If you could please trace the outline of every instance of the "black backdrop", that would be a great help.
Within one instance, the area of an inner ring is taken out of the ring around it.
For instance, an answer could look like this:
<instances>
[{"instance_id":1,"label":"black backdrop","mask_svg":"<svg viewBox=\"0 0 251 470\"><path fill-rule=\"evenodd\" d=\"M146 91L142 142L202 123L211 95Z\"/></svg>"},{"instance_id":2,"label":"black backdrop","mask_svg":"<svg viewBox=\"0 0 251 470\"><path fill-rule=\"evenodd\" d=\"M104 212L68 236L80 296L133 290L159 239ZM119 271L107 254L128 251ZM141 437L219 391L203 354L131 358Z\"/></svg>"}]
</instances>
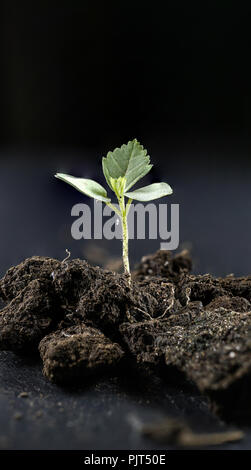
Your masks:
<instances>
[{"instance_id":1,"label":"black backdrop","mask_svg":"<svg viewBox=\"0 0 251 470\"><path fill-rule=\"evenodd\" d=\"M1 243L2 251L1 271L28 255L39 254L64 257L64 248L69 245L74 255L82 256L83 243L70 240L70 207L80 200L78 194L52 178L53 173L58 170L100 179L100 156L136 136L148 148L156 167L153 179L165 178L174 187L174 195L169 200L180 204L181 215L180 242L192 245L198 269L222 274L233 271L239 274L250 272L249 266L251 221L250 216L250 129L251 122L250 53L250 13L244 2L204 2L118 1L86 1L61 2L2 0L2 104L0 188ZM131 243L133 261L145 252L157 248L159 244ZM107 249L120 253L120 245L115 243Z\"/></svg>"},{"instance_id":2,"label":"black backdrop","mask_svg":"<svg viewBox=\"0 0 251 470\"><path fill-rule=\"evenodd\" d=\"M216 132L221 134L248 132L251 123L249 54L250 50L250 17L246 8L240 6L241 2L201 2L199 6L192 2L130 1L104 2L100 1L46 2L21 2L4 0L3 30L4 130L3 143L19 145L23 144L89 146L119 143L127 139L129 135L172 134Z\"/></svg>"}]
</instances>

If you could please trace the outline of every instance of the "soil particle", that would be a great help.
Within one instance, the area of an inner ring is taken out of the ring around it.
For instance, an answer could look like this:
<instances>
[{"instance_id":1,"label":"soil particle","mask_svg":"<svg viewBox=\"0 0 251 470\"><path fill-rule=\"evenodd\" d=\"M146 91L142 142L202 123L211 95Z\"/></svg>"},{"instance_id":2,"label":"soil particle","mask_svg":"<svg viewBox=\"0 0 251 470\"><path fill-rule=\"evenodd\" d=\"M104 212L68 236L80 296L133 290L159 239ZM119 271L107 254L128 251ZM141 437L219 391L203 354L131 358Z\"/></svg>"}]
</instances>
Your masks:
<instances>
[{"instance_id":1,"label":"soil particle","mask_svg":"<svg viewBox=\"0 0 251 470\"><path fill-rule=\"evenodd\" d=\"M225 278L215 278L209 274L203 275L185 275L178 280L177 287L177 297L182 303L185 291L190 292L189 296L192 301L200 300L205 307L216 298L225 296L230 297L239 297L244 298L250 302L251 302L251 277L243 278L235 278L232 276L228 276Z\"/></svg>"},{"instance_id":2,"label":"soil particle","mask_svg":"<svg viewBox=\"0 0 251 470\"><path fill-rule=\"evenodd\" d=\"M132 324L126 323L120 326L121 333L131 353L141 367L162 365L164 360L167 367L165 373L167 380L171 380L172 371L176 370L195 383L199 390L210 398L214 409L227 420L231 419L244 420L251 416L250 396L251 378L251 311L241 312L243 305L243 299L236 300L240 307L236 306L239 312L220 307L214 310L205 310L198 307L192 309L188 306L180 312L164 320L138 323Z\"/></svg>"},{"instance_id":3,"label":"soil particle","mask_svg":"<svg viewBox=\"0 0 251 470\"><path fill-rule=\"evenodd\" d=\"M102 277L103 271L98 268L90 266L85 260L76 259L69 261L65 261L61 263L51 272L51 276L55 290L61 304L68 306L76 306L81 297L88 291L97 279Z\"/></svg>"},{"instance_id":4,"label":"soil particle","mask_svg":"<svg viewBox=\"0 0 251 470\"><path fill-rule=\"evenodd\" d=\"M172 341L173 330L180 324L184 328L188 328L192 320L197 317L202 310L203 310L200 303L194 302L185 307L181 308L175 313L167 317L160 320L153 320L134 323L125 323L120 325L120 332L130 352L135 358L139 366L159 365L164 359L166 344Z\"/></svg>"},{"instance_id":5,"label":"soil particle","mask_svg":"<svg viewBox=\"0 0 251 470\"><path fill-rule=\"evenodd\" d=\"M251 369L251 312L241 313L220 308L216 310L205 310L192 320L189 325L184 326L182 319L177 318L177 324L170 329L172 333L166 342L165 349L165 361L167 365L173 365L185 372L188 378L194 381L200 390L207 393L218 390L227 389L233 382L250 373ZM164 346L164 340L161 345Z\"/></svg>"},{"instance_id":6,"label":"soil particle","mask_svg":"<svg viewBox=\"0 0 251 470\"><path fill-rule=\"evenodd\" d=\"M224 289L230 294L230 292L232 296L244 297L246 299L250 302L251 302L251 276L245 277L238 277L236 278L232 275L231 275L224 278L219 278L219 281Z\"/></svg>"},{"instance_id":7,"label":"soil particle","mask_svg":"<svg viewBox=\"0 0 251 470\"><path fill-rule=\"evenodd\" d=\"M124 276L107 271L105 277L97 278L96 281L91 284L89 289L81 298L77 309L77 313L86 324L100 328L101 330L110 335L117 334L118 325L127 318L128 303L132 300L127 278Z\"/></svg>"},{"instance_id":8,"label":"soil particle","mask_svg":"<svg viewBox=\"0 0 251 470\"><path fill-rule=\"evenodd\" d=\"M223 297L218 297L216 298L207 305L207 309L210 310L214 310L220 308L222 308L238 312L246 312L250 310L251 310L251 306L250 302L246 299L242 297L235 297L221 296Z\"/></svg>"},{"instance_id":9,"label":"soil particle","mask_svg":"<svg viewBox=\"0 0 251 470\"><path fill-rule=\"evenodd\" d=\"M184 250L174 256L172 254L170 251L162 250L158 250L156 253L149 255L143 257L140 263L136 268L132 276L136 279L146 279L155 276L161 277L169 280L174 282L180 276L185 273L189 273L192 268L192 262L191 257L188 251Z\"/></svg>"},{"instance_id":10,"label":"soil particle","mask_svg":"<svg viewBox=\"0 0 251 470\"><path fill-rule=\"evenodd\" d=\"M14 417L15 420L21 420L23 417L23 413L19 412L16 412L13 417Z\"/></svg>"},{"instance_id":11,"label":"soil particle","mask_svg":"<svg viewBox=\"0 0 251 470\"><path fill-rule=\"evenodd\" d=\"M214 278L209 274L196 276L192 275L188 275L184 276L178 281L177 290L176 294L180 301L183 305L187 302L187 298L192 301L200 301L205 306L209 304L213 300L218 297L222 296L229 295L227 291L222 286L219 280Z\"/></svg>"},{"instance_id":12,"label":"soil particle","mask_svg":"<svg viewBox=\"0 0 251 470\"><path fill-rule=\"evenodd\" d=\"M59 315L54 303L53 296L50 289L49 281L34 280L29 283L0 313L0 350L25 351L34 351L37 347L39 342L55 325Z\"/></svg>"},{"instance_id":13,"label":"soil particle","mask_svg":"<svg viewBox=\"0 0 251 470\"><path fill-rule=\"evenodd\" d=\"M31 258L28 258L18 265L10 268L6 273L4 277L0 281L0 297L6 301L10 301L16 297L30 282L37 279L44 280L50 280L51 273L61 264L58 260L44 257L35 256Z\"/></svg>"},{"instance_id":14,"label":"soil particle","mask_svg":"<svg viewBox=\"0 0 251 470\"><path fill-rule=\"evenodd\" d=\"M19 393L18 397L23 398L28 398L28 396L29 396L27 392L24 391L24 392Z\"/></svg>"},{"instance_id":15,"label":"soil particle","mask_svg":"<svg viewBox=\"0 0 251 470\"><path fill-rule=\"evenodd\" d=\"M39 346L40 354L44 365L43 372L51 381L59 383L69 383L83 381L84 378L97 373L103 373L117 366L125 354L119 345L112 342L102 334L99 330L83 325L57 331L49 335L42 340Z\"/></svg>"},{"instance_id":16,"label":"soil particle","mask_svg":"<svg viewBox=\"0 0 251 470\"><path fill-rule=\"evenodd\" d=\"M213 433L196 433L186 423L181 420L171 418L167 418L159 423L151 425L145 425L142 429L142 434L158 442L174 445L181 447L204 447L221 445L228 442L233 442L242 440L244 436L244 432L237 430Z\"/></svg>"},{"instance_id":17,"label":"soil particle","mask_svg":"<svg viewBox=\"0 0 251 470\"><path fill-rule=\"evenodd\" d=\"M120 332L132 356L135 358L138 365L148 366L157 365L159 362L162 355L163 358L164 349L158 350L157 344L157 340L159 336L164 331L165 337L166 339L166 334L168 331L162 329L164 322L156 321L150 320L152 321L146 321L135 323L123 323L120 327Z\"/></svg>"},{"instance_id":18,"label":"soil particle","mask_svg":"<svg viewBox=\"0 0 251 470\"><path fill-rule=\"evenodd\" d=\"M129 307L131 316L137 321L159 319L170 315L182 307L180 303L175 297L175 288L173 284L162 278L154 278L149 282L148 280L144 280L132 283L131 291L132 297L132 301Z\"/></svg>"}]
</instances>

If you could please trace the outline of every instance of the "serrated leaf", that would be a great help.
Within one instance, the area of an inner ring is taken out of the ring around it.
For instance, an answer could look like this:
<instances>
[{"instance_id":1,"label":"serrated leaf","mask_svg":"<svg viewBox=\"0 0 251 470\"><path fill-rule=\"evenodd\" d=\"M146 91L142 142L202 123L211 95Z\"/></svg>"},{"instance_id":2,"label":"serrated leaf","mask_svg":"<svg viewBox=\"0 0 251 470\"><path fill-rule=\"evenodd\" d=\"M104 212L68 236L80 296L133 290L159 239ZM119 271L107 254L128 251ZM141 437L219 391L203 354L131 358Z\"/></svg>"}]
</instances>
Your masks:
<instances>
[{"instance_id":1,"label":"serrated leaf","mask_svg":"<svg viewBox=\"0 0 251 470\"><path fill-rule=\"evenodd\" d=\"M112 185L108 171L106 167L106 159L104 156L102 159L102 163L103 173L105 177L106 181L108 185L111 189L113 192L113 188Z\"/></svg>"},{"instance_id":2,"label":"serrated leaf","mask_svg":"<svg viewBox=\"0 0 251 470\"><path fill-rule=\"evenodd\" d=\"M143 187L131 192L127 192L126 191L125 196L134 200L143 201L141 202L153 200L172 194L173 192L172 188L166 183L153 183L153 184Z\"/></svg>"},{"instance_id":3,"label":"serrated leaf","mask_svg":"<svg viewBox=\"0 0 251 470\"><path fill-rule=\"evenodd\" d=\"M112 190L111 182L111 178L117 179L120 177L126 178L125 191L128 191L138 180L142 178L151 170L152 166L150 163L150 158L147 154L147 152L139 142L135 138L133 141L129 141L128 144L123 144L120 148L116 148L113 152L108 152L107 156L103 158L102 162L104 175L109 186Z\"/></svg>"},{"instance_id":4,"label":"serrated leaf","mask_svg":"<svg viewBox=\"0 0 251 470\"><path fill-rule=\"evenodd\" d=\"M92 198L105 202L109 202L112 200L107 197L107 193L105 189L98 183L93 180L83 178L79 178L69 175L60 173L56 173L55 177L69 184L82 193Z\"/></svg>"}]
</instances>

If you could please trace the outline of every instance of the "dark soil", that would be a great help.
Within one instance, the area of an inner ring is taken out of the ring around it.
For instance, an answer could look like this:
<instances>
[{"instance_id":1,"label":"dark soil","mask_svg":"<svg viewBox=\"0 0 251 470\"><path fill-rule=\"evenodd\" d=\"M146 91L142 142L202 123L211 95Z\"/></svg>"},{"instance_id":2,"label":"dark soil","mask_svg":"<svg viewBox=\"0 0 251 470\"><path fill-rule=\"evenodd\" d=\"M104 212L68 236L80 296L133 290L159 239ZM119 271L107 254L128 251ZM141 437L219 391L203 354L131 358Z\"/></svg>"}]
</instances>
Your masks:
<instances>
[{"instance_id":1,"label":"dark soil","mask_svg":"<svg viewBox=\"0 0 251 470\"><path fill-rule=\"evenodd\" d=\"M16 352L21 351L33 351L37 349L37 346L41 339L56 326L60 318L61 313L56 303L50 283L45 280L36 279L29 282L6 307L1 310L0 319L0 339L1 349L6 350L11 350Z\"/></svg>"},{"instance_id":2,"label":"dark soil","mask_svg":"<svg viewBox=\"0 0 251 470\"><path fill-rule=\"evenodd\" d=\"M18 265L9 269L0 283L0 297L5 301L10 301L16 297L32 280L40 279L41 280L50 280L51 274L56 267L60 267L61 263L57 260L45 257L34 256L34 257L26 259L25 261Z\"/></svg>"},{"instance_id":3,"label":"dark soil","mask_svg":"<svg viewBox=\"0 0 251 470\"><path fill-rule=\"evenodd\" d=\"M214 278L210 275L197 276L190 274L192 263L188 252L184 251L174 256L169 252L159 251L153 255L144 257L134 273L130 288L126 276L91 266L84 260L59 261L47 258L33 257L10 269L0 282L0 297L6 304L0 313L0 349L35 355L38 350L43 362L43 372L51 381L62 384L72 384L80 381L84 382L91 376L105 373L117 374L119 368L125 375L135 368L147 373L161 373L167 381L176 380L178 376L184 376L195 384L202 393L208 396L214 409L227 419L251 418L251 403L249 397L251 390L251 277L236 278L231 275L225 278Z\"/></svg>"},{"instance_id":4,"label":"dark soil","mask_svg":"<svg viewBox=\"0 0 251 470\"><path fill-rule=\"evenodd\" d=\"M59 383L65 383L67 380L69 384L82 380L86 377L97 373L101 374L113 367L113 368L119 364L124 355L122 348L118 344L111 341L99 330L87 326L83 324L76 326L59 330L48 335L40 342L39 351L44 364L43 372L50 380Z\"/></svg>"}]
</instances>

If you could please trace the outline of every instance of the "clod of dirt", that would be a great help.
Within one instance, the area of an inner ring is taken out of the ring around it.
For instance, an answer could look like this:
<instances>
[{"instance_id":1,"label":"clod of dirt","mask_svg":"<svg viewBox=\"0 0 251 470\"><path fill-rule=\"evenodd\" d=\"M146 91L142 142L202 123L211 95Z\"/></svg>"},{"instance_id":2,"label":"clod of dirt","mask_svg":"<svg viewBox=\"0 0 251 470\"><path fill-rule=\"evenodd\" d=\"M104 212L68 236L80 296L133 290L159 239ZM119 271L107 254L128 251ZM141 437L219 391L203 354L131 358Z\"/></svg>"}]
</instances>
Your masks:
<instances>
[{"instance_id":1,"label":"clod of dirt","mask_svg":"<svg viewBox=\"0 0 251 470\"><path fill-rule=\"evenodd\" d=\"M207 306L207 310L214 310L220 308L222 308L238 312L246 312L250 310L251 310L251 306L250 302L246 299L242 297L235 297L221 296L223 297L218 297L211 301Z\"/></svg>"},{"instance_id":2,"label":"clod of dirt","mask_svg":"<svg viewBox=\"0 0 251 470\"><path fill-rule=\"evenodd\" d=\"M232 276L228 276L225 278L215 278L209 274L203 275L185 275L178 280L177 287L177 297L182 303L185 292L189 292L190 300L195 301L197 300L202 302L205 307L211 302L218 297L228 296L229 297L241 297L251 302L251 277L241 278L235 278Z\"/></svg>"},{"instance_id":3,"label":"clod of dirt","mask_svg":"<svg viewBox=\"0 0 251 470\"><path fill-rule=\"evenodd\" d=\"M180 308L177 313L169 316L160 320L153 320L134 323L125 323L120 325L120 333L130 352L140 367L148 367L157 366L164 363L166 344L172 341L173 330L181 323L184 328L188 328L192 320L198 316L200 311L203 310L199 303L191 303L186 307Z\"/></svg>"},{"instance_id":4,"label":"clod of dirt","mask_svg":"<svg viewBox=\"0 0 251 470\"><path fill-rule=\"evenodd\" d=\"M182 420L168 418L158 423L151 425L145 425L142 429L142 434L158 442L175 445L179 447L204 447L221 445L228 442L241 441L245 434L241 431L237 430L221 432L207 433L196 433Z\"/></svg>"},{"instance_id":5,"label":"clod of dirt","mask_svg":"<svg viewBox=\"0 0 251 470\"><path fill-rule=\"evenodd\" d=\"M0 313L0 350L25 351L35 351L40 340L49 332L53 329L59 317L59 313L54 303L53 296L47 281L35 280L29 283Z\"/></svg>"},{"instance_id":6,"label":"clod of dirt","mask_svg":"<svg viewBox=\"0 0 251 470\"><path fill-rule=\"evenodd\" d=\"M123 322L127 321L134 322L164 316L174 311L181 304L175 299L174 292L174 286L161 278L157 278L150 281L133 281L129 289L128 280L126 276L113 273L108 271L104 271L105 275L98 278L92 283L90 288L81 298L76 313L88 325L100 328L104 333L113 338L118 338L119 325Z\"/></svg>"},{"instance_id":7,"label":"clod of dirt","mask_svg":"<svg viewBox=\"0 0 251 470\"><path fill-rule=\"evenodd\" d=\"M204 310L188 324L184 325L183 319L177 316L176 326L171 327L172 334L164 346L164 341L161 342L165 349L165 360L167 365L174 365L186 373L187 376L195 382L200 390L205 391L226 389L232 382L251 371L251 312L240 313L220 308L216 310Z\"/></svg>"},{"instance_id":8,"label":"clod of dirt","mask_svg":"<svg viewBox=\"0 0 251 470\"><path fill-rule=\"evenodd\" d=\"M105 274L105 278L103 275L95 280L90 286L89 290L84 293L81 298L77 310L77 314L83 319L81 320L90 326L98 327L104 332L109 335L117 334L119 324L127 318L128 305L131 300L131 295L126 276L117 274L107 271Z\"/></svg>"},{"instance_id":9,"label":"clod of dirt","mask_svg":"<svg viewBox=\"0 0 251 470\"><path fill-rule=\"evenodd\" d=\"M141 321L146 320L159 319L170 315L181 308L181 304L175 297L175 286L170 282L162 278L155 277L150 280L134 281L131 286L132 302L129 308L131 316L133 316L134 320Z\"/></svg>"},{"instance_id":10,"label":"clod of dirt","mask_svg":"<svg viewBox=\"0 0 251 470\"><path fill-rule=\"evenodd\" d=\"M28 398L29 397L28 393L24 391L24 392L19 393L18 397L23 398Z\"/></svg>"},{"instance_id":11,"label":"clod of dirt","mask_svg":"<svg viewBox=\"0 0 251 470\"><path fill-rule=\"evenodd\" d=\"M224 278L219 278L219 280L223 288L229 293L233 296L243 297L244 298L251 302L251 276L243 277L239 277L235 278L235 277L231 275Z\"/></svg>"},{"instance_id":12,"label":"clod of dirt","mask_svg":"<svg viewBox=\"0 0 251 470\"><path fill-rule=\"evenodd\" d=\"M78 382L91 375L99 373L102 374L118 365L125 354L119 344L112 342L102 334L99 330L83 325L57 331L47 336L40 342L39 349L42 360L44 365L43 369L44 375L54 382L61 383L73 383Z\"/></svg>"},{"instance_id":13,"label":"clod of dirt","mask_svg":"<svg viewBox=\"0 0 251 470\"><path fill-rule=\"evenodd\" d=\"M180 276L185 273L189 273L192 268L192 262L190 254L186 249L174 256L172 254L170 251L162 250L158 250L156 253L149 255L143 257L139 265L138 265L133 273L133 277L136 279L145 279L150 278L156 276L164 278L174 282Z\"/></svg>"},{"instance_id":14,"label":"clod of dirt","mask_svg":"<svg viewBox=\"0 0 251 470\"><path fill-rule=\"evenodd\" d=\"M51 276L55 290L61 304L68 306L75 306L79 300L91 287L97 278L102 277L103 271L98 268L91 266L84 260L76 259L73 260L65 261L56 266L54 270L51 272Z\"/></svg>"},{"instance_id":15,"label":"clod of dirt","mask_svg":"<svg viewBox=\"0 0 251 470\"><path fill-rule=\"evenodd\" d=\"M19 412L16 412L13 416L14 419L17 420L21 420L23 417L23 413Z\"/></svg>"},{"instance_id":16,"label":"clod of dirt","mask_svg":"<svg viewBox=\"0 0 251 470\"><path fill-rule=\"evenodd\" d=\"M58 260L45 257L34 256L33 258L28 258L18 265L10 268L6 273L4 277L0 281L0 297L5 301L10 301L16 297L30 282L37 279L44 280L49 280L52 272L62 264Z\"/></svg>"},{"instance_id":17,"label":"clod of dirt","mask_svg":"<svg viewBox=\"0 0 251 470\"><path fill-rule=\"evenodd\" d=\"M223 416L228 420L230 416L241 419L251 415L250 397L251 379L251 311L243 312L243 299L235 299L236 307L239 312L224 308L219 308L214 310L204 309L198 306L192 310L189 305L180 312L162 321L143 322L134 324L126 323L119 328L130 351L141 366L157 365L165 360L167 366L166 373L167 381L172 370L176 369L195 383L200 391L209 396L215 408ZM228 302L231 306L231 298ZM226 299L223 300L226 306Z\"/></svg>"},{"instance_id":18,"label":"clod of dirt","mask_svg":"<svg viewBox=\"0 0 251 470\"><path fill-rule=\"evenodd\" d=\"M187 299L194 301L200 301L205 306L209 304L213 300L218 297L229 295L228 291L224 289L220 281L209 274L194 276L196 275L187 275L178 280L177 289L176 294L178 298L183 305L187 303Z\"/></svg>"}]
</instances>

